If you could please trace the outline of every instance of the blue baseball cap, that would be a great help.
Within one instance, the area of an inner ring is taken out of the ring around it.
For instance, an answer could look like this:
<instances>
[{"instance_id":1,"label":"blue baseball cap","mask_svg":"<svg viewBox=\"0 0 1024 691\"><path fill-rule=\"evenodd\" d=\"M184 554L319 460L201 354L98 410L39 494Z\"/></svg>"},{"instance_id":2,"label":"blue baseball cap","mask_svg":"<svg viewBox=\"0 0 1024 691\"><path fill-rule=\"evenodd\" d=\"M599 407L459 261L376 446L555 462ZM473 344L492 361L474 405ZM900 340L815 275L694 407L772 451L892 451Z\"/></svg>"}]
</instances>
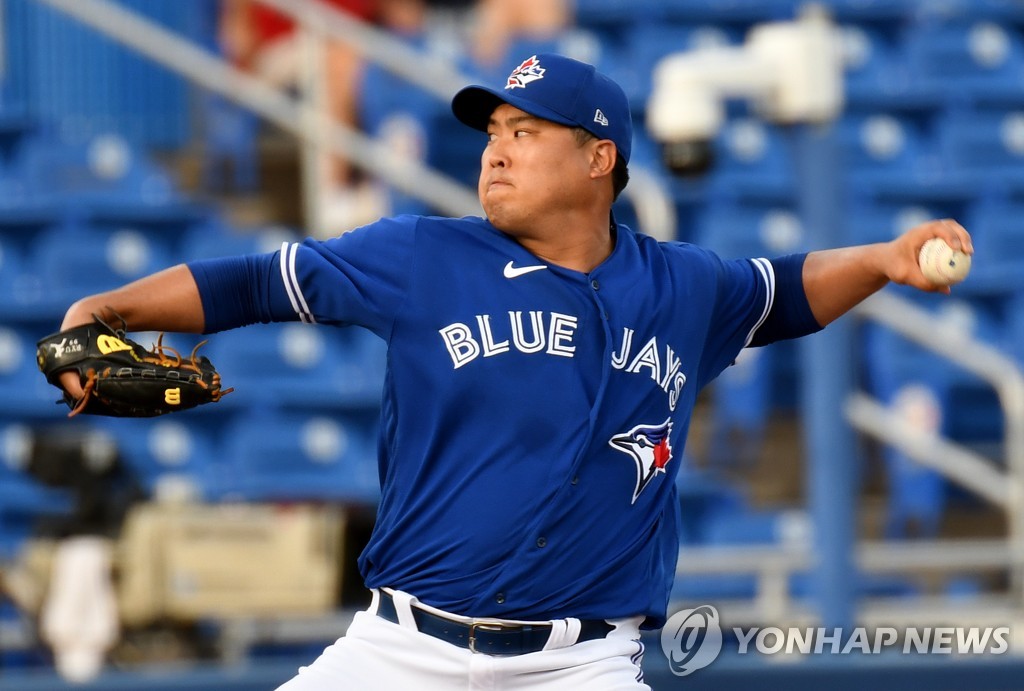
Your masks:
<instances>
[{"instance_id":1,"label":"blue baseball cap","mask_svg":"<svg viewBox=\"0 0 1024 691\"><path fill-rule=\"evenodd\" d=\"M632 124L628 101L621 87L606 76L596 71L594 66L556 54L540 54L529 57L511 72L501 90L481 86L469 86L457 92L452 101L452 111L461 122L477 130L486 131L490 117L499 105L506 103L537 117L571 127L581 127L597 137L614 142L620 156L628 163L632 140Z\"/></svg>"}]
</instances>

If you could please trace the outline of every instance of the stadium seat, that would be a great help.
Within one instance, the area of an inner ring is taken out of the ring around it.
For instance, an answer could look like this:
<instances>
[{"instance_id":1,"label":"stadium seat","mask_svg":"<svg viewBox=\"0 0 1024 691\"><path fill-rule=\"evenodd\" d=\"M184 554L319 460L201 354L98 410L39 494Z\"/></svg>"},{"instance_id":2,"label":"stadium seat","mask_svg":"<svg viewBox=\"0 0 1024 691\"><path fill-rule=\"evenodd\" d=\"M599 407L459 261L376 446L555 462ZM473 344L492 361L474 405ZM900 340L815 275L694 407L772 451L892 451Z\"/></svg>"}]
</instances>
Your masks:
<instances>
[{"instance_id":1,"label":"stadium seat","mask_svg":"<svg viewBox=\"0 0 1024 691\"><path fill-rule=\"evenodd\" d=\"M954 200L883 198L861 194L851 199L845 215L846 220L845 231L850 244L860 244L878 242L887 242L904 233L919 223L938 218L964 218L963 205Z\"/></svg>"},{"instance_id":2,"label":"stadium seat","mask_svg":"<svg viewBox=\"0 0 1024 691\"><path fill-rule=\"evenodd\" d=\"M742 351L733 365L727 368L711 383L710 441L707 452L708 462L718 468L731 468L742 471L751 468L758 459L772 407L773 365L773 351L763 348L749 348Z\"/></svg>"},{"instance_id":3,"label":"stadium seat","mask_svg":"<svg viewBox=\"0 0 1024 691\"><path fill-rule=\"evenodd\" d=\"M109 434L117 442L120 458L147 494L151 497L177 492L199 499L208 498L204 496L217 456L209 431L200 425L189 424L194 417L187 418L176 415L157 419L115 419L105 418L97 421L96 426ZM204 410L206 414L214 414Z\"/></svg>"},{"instance_id":4,"label":"stadium seat","mask_svg":"<svg viewBox=\"0 0 1024 691\"><path fill-rule=\"evenodd\" d=\"M595 27L599 28L610 25L619 28L633 23L654 20L658 15L658 4L656 0L639 0L627 4L617 0L576 0L574 10L574 17L577 24L586 27Z\"/></svg>"},{"instance_id":5,"label":"stadium seat","mask_svg":"<svg viewBox=\"0 0 1024 691\"><path fill-rule=\"evenodd\" d=\"M237 105L220 96L210 94L203 97L201 103L205 154L203 159L202 178L206 190L224 192L228 191L248 193L256 190L259 183L259 170L257 158L257 141L261 122L254 112Z\"/></svg>"},{"instance_id":6,"label":"stadium seat","mask_svg":"<svg viewBox=\"0 0 1024 691\"><path fill-rule=\"evenodd\" d=\"M0 420L0 562L8 561L14 556L24 540L32 535L36 518L41 516L67 513L72 507L72 497L68 492L47 487L36 481L25 472L31 453L32 440L35 432L30 423L19 419L8 418Z\"/></svg>"},{"instance_id":7,"label":"stadium seat","mask_svg":"<svg viewBox=\"0 0 1024 691\"><path fill-rule=\"evenodd\" d=\"M970 229L975 251L969 280L959 287L959 291L971 294L1008 295L1024 292L1024 202L1001 199L991 199L974 204L965 220L965 226Z\"/></svg>"},{"instance_id":8,"label":"stadium seat","mask_svg":"<svg viewBox=\"0 0 1024 691\"><path fill-rule=\"evenodd\" d=\"M96 136L82 145L67 144L55 137L38 136L27 141L12 163L12 172L22 180L30 198L72 208L125 216L136 215L155 219L164 215L176 216L182 213L182 199L168 175L145 159L122 138L116 135Z\"/></svg>"},{"instance_id":9,"label":"stadium seat","mask_svg":"<svg viewBox=\"0 0 1024 691\"><path fill-rule=\"evenodd\" d=\"M1007 109L993 108L949 111L939 124L938 142L949 167L977 180L986 190L997 189L1024 190L1024 107Z\"/></svg>"},{"instance_id":10,"label":"stadium seat","mask_svg":"<svg viewBox=\"0 0 1024 691\"><path fill-rule=\"evenodd\" d=\"M225 435L227 442L224 451L225 465L221 493L223 497L257 501L293 501L308 500L376 503L379 498L379 485L372 423L365 417L280 412L267 409L241 419Z\"/></svg>"},{"instance_id":11,"label":"stadium seat","mask_svg":"<svg viewBox=\"0 0 1024 691\"><path fill-rule=\"evenodd\" d=\"M797 179L792 156L779 127L744 114L730 118L713 142L714 150L714 164L709 177L712 186L725 190L735 198L769 199L781 201L795 199Z\"/></svg>"},{"instance_id":12,"label":"stadium seat","mask_svg":"<svg viewBox=\"0 0 1024 691\"><path fill-rule=\"evenodd\" d=\"M670 55L699 49L734 45L742 42L742 36L711 24L658 23L639 23L627 29L626 41L619 55L603 60L599 67L610 77L623 86L634 112L640 114L646 109L646 102L651 93L653 73L660 61Z\"/></svg>"},{"instance_id":13,"label":"stadium seat","mask_svg":"<svg viewBox=\"0 0 1024 691\"><path fill-rule=\"evenodd\" d=\"M48 230L40 236L33 258L34 268L46 288L46 294L40 305L41 309L56 309L62 313L74 301L86 295L110 289L175 264L178 258L167 253L166 248L153 243L142 233L129 229L110 232L86 227L68 226Z\"/></svg>"},{"instance_id":14,"label":"stadium seat","mask_svg":"<svg viewBox=\"0 0 1024 691\"><path fill-rule=\"evenodd\" d=\"M1015 26L988 21L966 21L956 22L922 21L908 25L905 48L912 79L927 88L942 90L948 98L969 98L985 102L1021 102L1024 98L1024 84L1020 77L1024 59L1024 43Z\"/></svg>"},{"instance_id":15,"label":"stadium seat","mask_svg":"<svg viewBox=\"0 0 1024 691\"><path fill-rule=\"evenodd\" d=\"M291 242L299 239L297 232L282 226L270 226L258 228L242 229L229 226L220 219L210 218L206 222L189 229L181 240L181 255L184 261L249 254L271 253L280 250L283 242Z\"/></svg>"},{"instance_id":16,"label":"stadium seat","mask_svg":"<svg viewBox=\"0 0 1024 691\"><path fill-rule=\"evenodd\" d=\"M866 329L865 362L869 391L915 424L964 444L993 443L1002 438L1002 415L988 385L954 364L886 329L870 326ZM888 483L886 533L888 537L904 537L910 534L933 536L937 535L948 492L948 483L940 474L917 463L897 450L888 448L883 451ZM991 317L963 301L950 302L946 300L938 310L931 308L937 319L936 328L951 328L972 333L992 344L999 343L1001 330ZM924 306L933 301L917 297Z\"/></svg>"},{"instance_id":17,"label":"stadium seat","mask_svg":"<svg viewBox=\"0 0 1024 691\"><path fill-rule=\"evenodd\" d=\"M69 411L56 403L60 397L59 391L46 382L36 365L36 340L47 334L33 331L28 326L0 325L0 420L5 416L11 418L60 419ZM56 323L51 328L56 329Z\"/></svg>"},{"instance_id":18,"label":"stadium seat","mask_svg":"<svg viewBox=\"0 0 1024 691\"><path fill-rule=\"evenodd\" d=\"M218 367L226 386L234 386L236 391L217 404L229 406L279 406L308 409L330 409L379 406L382 376L382 366L370 362L373 353L366 344L335 328L294 323L261 325L219 333L211 338L206 354Z\"/></svg>"},{"instance_id":19,"label":"stadium seat","mask_svg":"<svg viewBox=\"0 0 1024 691\"><path fill-rule=\"evenodd\" d=\"M801 221L792 208L767 204L724 202L710 202L701 215L696 236L696 242L726 258L755 257L771 257L800 251L807 241Z\"/></svg>"},{"instance_id":20,"label":"stadium seat","mask_svg":"<svg viewBox=\"0 0 1024 691\"><path fill-rule=\"evenodd\" d=\"M933 84L914 79L907 62L901 35L892 28L902 26L902 22L884 21L842 23L839 30L844 70L844 89L846 101L851 109L861 111L884 110L902 110L939 107L943 92ZM882 5L893 6L887 1L874 3L883 12Z\"/></svg>"}]
</instances>

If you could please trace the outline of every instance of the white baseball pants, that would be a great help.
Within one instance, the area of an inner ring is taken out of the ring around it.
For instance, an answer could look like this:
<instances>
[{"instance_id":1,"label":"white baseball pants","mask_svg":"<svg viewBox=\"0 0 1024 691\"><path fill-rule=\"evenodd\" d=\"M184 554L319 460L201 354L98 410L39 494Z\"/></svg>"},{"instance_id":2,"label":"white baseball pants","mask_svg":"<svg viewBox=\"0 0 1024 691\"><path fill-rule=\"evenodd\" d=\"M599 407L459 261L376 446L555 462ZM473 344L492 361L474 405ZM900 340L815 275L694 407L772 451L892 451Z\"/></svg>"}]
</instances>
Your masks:
<instances>
[{"instance_id":1,"label":"white baseball pants","mask_svg":"<svg viewBox=\"0 0 1024 691\"><path fill-rule=\"evenodd\" d=\"M311 665L300 668L298 674L280 687L277 691L322 691L342 689L415 689L425 691L484 691L499 690L564 691L568 689L606 691L651 689L644 682L640 665L644 648L638 639L641 617L608 621L616 627L604 638L573 644L565 632L572 627L555 624L546 648L539 652L510 656L494 656L473 652L417 631L410 608L415 599L395 590L394 598L400 625L376 616L379 596L375 591L370 609L356 614L346 635L327 648ZM417 605L436 613L435 609Z\"/></svg>"}]
</instances>

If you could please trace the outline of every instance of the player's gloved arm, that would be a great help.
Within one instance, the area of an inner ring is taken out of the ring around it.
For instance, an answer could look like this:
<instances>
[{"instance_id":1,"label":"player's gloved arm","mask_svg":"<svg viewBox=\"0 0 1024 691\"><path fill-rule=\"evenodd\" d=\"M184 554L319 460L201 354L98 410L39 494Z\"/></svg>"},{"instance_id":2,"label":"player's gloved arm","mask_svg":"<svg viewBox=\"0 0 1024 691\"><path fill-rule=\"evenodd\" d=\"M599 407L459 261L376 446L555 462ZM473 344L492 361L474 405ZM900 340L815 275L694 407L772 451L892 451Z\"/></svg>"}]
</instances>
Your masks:
<instances>
[{"instance_id":1,"label":"player's gloved arm","mask_svg":"<svg viewBox=\"0 0 1024 691\"><path fill-rule=\"evenodd\" d=\"M926 222L915 227L890 242L813 252L808 254L803 269L803 285L811 311L820 325L827 325L891 281L930 292L950 293L950 288L931 284L922 273L918 261L918 255L923 244L933 237L941 238L950 246L970 254L973 250L970 234L958 223L947 219Z\"/></svg>"},{"instance_id":2,"label":"player's gloved arm","mask_svg":"<svg viewBox=\"0 0 1024 691\"><path fill-rule=\"evenodd\" d=\"M94 314L109 323L119 323L122 319L137 331L166 331L200 333L203 329L204 321L203 307L195 280L186 265L177 265L112 290L83 298L74 303L67 311L60 327L60 331L92 322ZM70 395L77 399L82 396L82 388L77 373L68 371L61 375L61 384Z\"/></svg>"}]
</instances>

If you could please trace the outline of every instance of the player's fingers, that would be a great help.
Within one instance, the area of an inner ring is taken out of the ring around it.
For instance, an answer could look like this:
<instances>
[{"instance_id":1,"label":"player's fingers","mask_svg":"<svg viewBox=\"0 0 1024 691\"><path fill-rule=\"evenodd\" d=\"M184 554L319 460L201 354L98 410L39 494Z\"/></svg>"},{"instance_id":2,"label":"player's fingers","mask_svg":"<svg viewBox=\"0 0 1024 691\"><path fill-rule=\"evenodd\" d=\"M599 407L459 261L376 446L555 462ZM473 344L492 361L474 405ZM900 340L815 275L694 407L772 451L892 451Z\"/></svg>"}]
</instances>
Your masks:
<instances>
[{"instance_id":1,"label":"player's fingers","mask_svg":"<svg viewBox=\"0 0 1024 691\"><path fill-rule=\"evenodd\" d=\"M972 239L969 232L959 223L952 219L946 218L935 222L935 231L950 247L968 254L973 254L973 246Z\"/></svg>"},{"instance_id":2,"label":"player's fingers","mask_svg":"<svg viewBox=\"0 0 1024 691\"><path fill-rule=\"evenodd\" d=\"M80 399L84 393L77 371L66 371L59 375L62 388L71 396L76 400Z\"/></svg>"}]
</instances>

